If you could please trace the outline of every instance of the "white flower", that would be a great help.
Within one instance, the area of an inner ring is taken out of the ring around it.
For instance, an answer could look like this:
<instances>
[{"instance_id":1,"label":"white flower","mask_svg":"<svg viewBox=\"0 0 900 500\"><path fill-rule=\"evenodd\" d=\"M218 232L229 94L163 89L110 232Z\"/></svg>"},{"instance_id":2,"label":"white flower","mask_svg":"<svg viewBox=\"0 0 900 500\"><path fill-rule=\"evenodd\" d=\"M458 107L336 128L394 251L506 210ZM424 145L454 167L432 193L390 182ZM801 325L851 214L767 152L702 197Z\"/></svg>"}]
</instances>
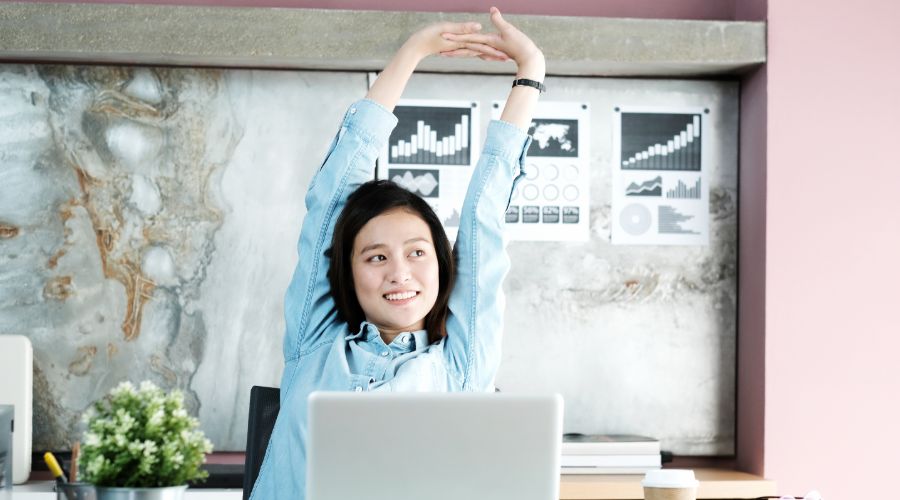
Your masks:
<instances>
[{"instance_id":1,"label":"white flower","mask_svg":"<svg viewBox=\"0 0 900 500\"><path fill-rule=\"evenodd\" d=\"M143 451L143 447L141 443L137 442L132 442L127 444L127 449L130 454L135 456L140 455Z\"/></svg>"},{"instance_id":2,"label":"white flower","mask_svg":"<svg viewBox=\"0 0 900 500\"><path fill-rule=\"evenodd\" d=\"M113 397L123 394L135 394L135 388L133 384L128 381L123 381L109 392Z\"/></svg>"},{"instance_id":3,"label":"white flower","mask_svg":"<svg viewBox=\"0 0 900 500\"><path fill-rule=\"evenodd\" d=\"M140 383L140 391L143 392L155 392L159 390L159 389L153 382L145 380Z\"/></svg>"},{"instance_id":4,"label":"white flower","mask_svg":"<svg viewBox=\"0 0 900 500\"><path fill-rule=\"evenodd\" d=\"M136 419L130 414L125 411L126 410L120 408L116 413L116 415L118 418L118 422L117 431L120 432L125 433L129 431L133 428L136 423Z\"/></svg>"},{"instance_id":5,"label":"white flower","mask_svg":"<svg viewBox=\"0 0 900 500\"><path fill-rule=\"evenodd\" d=\"M164 414L163 408L160 407L152 414L148 420L147 425L149 426L156 427L161 426L163 422L165 417L165 412Z\"/></svg>"},{"instance_id":6,"label":"white flower","mask_svg":"<svg viewBox=\"0 0 900 500\"><path fill-rule=\"evenodd\" d=\"M102 469L104 467L105 459L103 456L99 455L94 458L94 459L87 463L86 472L90 475L95 475L99 473Z\"/></svg>"},{"instance_id":7,"label":"white flower","mask_svg":"<svg viewBox=\"0 0 900 500\"><path fill-rule=\"evenodd\" d=\"M96 434L92 432L86 432L83 437L85 446L94 447L100 445L100 437Z\"/></svg>"},{"instance_id":8,"label":"white flower","mask_svg":"<svg viewBox=\"0 0 900 500\"><path fill-rule=\"evenodd\" d=\"M154 442L146 439L143 443L143 454L147 457L151 457L158 449L157 444Z\"/></svg>"}]
</instances>

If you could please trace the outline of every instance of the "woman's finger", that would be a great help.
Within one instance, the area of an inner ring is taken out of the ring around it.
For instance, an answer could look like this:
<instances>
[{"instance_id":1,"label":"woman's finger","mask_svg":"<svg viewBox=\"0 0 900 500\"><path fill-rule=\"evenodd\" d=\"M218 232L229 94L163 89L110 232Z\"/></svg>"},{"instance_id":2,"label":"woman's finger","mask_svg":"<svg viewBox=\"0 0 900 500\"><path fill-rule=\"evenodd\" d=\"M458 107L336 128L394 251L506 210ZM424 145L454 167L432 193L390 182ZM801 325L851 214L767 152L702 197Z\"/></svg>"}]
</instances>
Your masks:
<instances>
[{"instance_id":1,"label":"woman's finger","mask_svg":"<svg viewBox=\"0 0 900 500\"><path fill-rule=\"evenodd\" d=\"M445 52L460 49L468 49L496 57L505 57L507 54L503 51L488 44L472 42L451 41L446 49L441 52Z\"/></svg>"},{"instance_id":2,"label":"woman's finger","mask_svg":"<svg viewBox=\"0 0 900 500\"><path fill-rule=\"evenodd\" d=\"M501 62L510 61L509 57L496 57L485 55L479 55L478 57L483 60L488 61L494 61Z\"/></svg>"},{"instance_id":3,"label":"woman's finger","mask_svg":"<svg viewBox=\"0 0 900 500\"><path fill-rule=\"evenodd\" d=\"M510 59L508 55L501 51L493 51L489 54L474 49L466 48L460 48L441 52L440 55L448 57L477 57L484 60L497 61L506 61Z\"/></svg>"},{"instance_id":4,"label":"woman's finger","mask_svg":"<svg viewBox=\"0 0 900 500\"><path fill-rule=\"evenodd\" d=\"M491 34L485 34L477 33L465 34L443 33L442 35L444 39L456 42L472 42L490 45L495 47L500 44L501 40L497 34L489 33Z\"/></svg>"},{"instance_id":5,"label":"woman's finger","mask_svg":"<svg viewBox=\"0 0 900 500\"><path fill-rule=\"evenodd\" d=\"M491 7L490 12L491 21L498 30L502 32L507 30L513 26L503 19L502 15L499 10L499 9L495 7Z\"/></svg>"},{"instance_id":6,"label":"woman's finger","mask_svg":"<svg viewBox=\"0 0 900 500\"><path fill-rule=\"evenodd\" d=\"M441 56L450 57L475 57L483 54L476 51L469 49L462 48L458 49L446 51L440 53Z\"/></svg>"},{"instance_id":7,"label":"woman's finger","mask_svg":"<svg viewBox=\"0 0 900 500\"><path fill-rule=\"evenodd\" d=\"M491 46L486 44L480 43L465 43L465 48L476 51L489 56L498 57L506 57L506 53Z\"/></svg>"},{"instance_id":8,"label":"woman's finger","mask_svg":"<svg viewBox=\"0 0 900 500\"><path fill-rule=\"evenodd\" d=\"M440 24L440 30L442 33L465 34L476 33L481 30L482 27L480 23L474 22L464 22L460 23L454 22L445 22Z\"/></svg>"}]
</instances>

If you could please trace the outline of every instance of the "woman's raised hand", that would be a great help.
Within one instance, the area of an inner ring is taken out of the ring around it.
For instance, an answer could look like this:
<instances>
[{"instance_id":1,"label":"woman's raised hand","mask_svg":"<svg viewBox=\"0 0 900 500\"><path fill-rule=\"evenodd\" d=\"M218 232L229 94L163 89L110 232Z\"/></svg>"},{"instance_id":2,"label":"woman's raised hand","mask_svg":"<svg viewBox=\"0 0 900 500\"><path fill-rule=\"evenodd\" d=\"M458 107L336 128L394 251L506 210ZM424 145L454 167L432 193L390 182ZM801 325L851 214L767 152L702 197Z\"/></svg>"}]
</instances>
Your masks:
<instances>
[{"instance_id":1,"label":"woman's raised hand","mask_svg":"<svg viewBox=\"0 0 900 500\"><path fill-rule=\"evenodd\" d=\"M422 59L435 54L453 57L476 57L486 60L498 61L515 60L518 66L517 77L542 81L545 73L544 56L532 40L519 30L504 20L497 7L491 7L491 21L499 33L480 34L481 26L478 22L441 22L429 25L412 34L394 56L371 87L366 97L380 104L388 110L393 110L414 70ZM513 109L529 120L533 104L517 103L515 98L512 106L508 103L506 109ZM519 125L519 117L515 116L506 121ZM526 101L533 99L529 96Z\"/></svg>"},{"instance_id":2,"label":"woman's raised hand","mask_svg":"<svg viewBox=\"0 0 900 500\"><path fill-rule=\"evenodd\" d=\"M455 32L446 32L442 35L445 40L458 44L453 50L442 51L441 55L453 57L479 57L483 59L500 60L506 60L493 55L489 57L482 57L490 54L487 49L492 49L507 56L515 61L520 69L538 67L543 73L544 57L541 51L530 38L504 19L497 7L491 7L490 11L491 21L498 33L481 33L476 30L463 33Z\"/></svg>"},{"instance_id":3,"label":"woman's raised hand","mask_svg":"<svg viewBox=\"0 0 900 500\"><path fill-rule=\"evenodd\" d=\"M482 29L481 24L476 22L440 22L429 25L412 34L405 44L411 50L421 58L433 55L457 51L462 48L462 43L451 40L442 35L464 36L476 34ZM478 48L468 49L467 56L493 60L506 60L508 55L490 46L479 44L471 44Z\"/></svg>"}]
</instances>

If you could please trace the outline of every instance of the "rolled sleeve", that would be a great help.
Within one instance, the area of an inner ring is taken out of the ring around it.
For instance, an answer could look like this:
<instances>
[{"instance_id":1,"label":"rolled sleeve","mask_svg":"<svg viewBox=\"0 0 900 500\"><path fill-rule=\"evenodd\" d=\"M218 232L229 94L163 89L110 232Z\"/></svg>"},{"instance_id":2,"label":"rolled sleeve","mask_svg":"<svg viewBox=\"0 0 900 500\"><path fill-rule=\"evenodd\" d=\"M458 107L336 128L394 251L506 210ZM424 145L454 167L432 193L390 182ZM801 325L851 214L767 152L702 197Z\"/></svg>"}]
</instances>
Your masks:
<instances>
[{"instance_id":1,"label":"rolled sleeve","mask_svg":"<svg viewBox=\"0 0 900 500\"><path fill-rule=\"evenodd\" d=\"M517 127L507 122L499 120L492 120L489 124L483 154L488 154L520 164L524 160L532 139L529 135Z\"/></svg>"},{"instance_id":2,"label":"rolled sleeve","mask_svg":"<svg viewBox=\"0 0 900 500\"><path fill-rule=\"evenodd\" d=\"M352 104L345 115L343 125L347 130L361 137L376 151L381 151L386 145L391 133L398 121L397 117L383 106L371 99L362 99Z\"/></svg>"}]
</instances>

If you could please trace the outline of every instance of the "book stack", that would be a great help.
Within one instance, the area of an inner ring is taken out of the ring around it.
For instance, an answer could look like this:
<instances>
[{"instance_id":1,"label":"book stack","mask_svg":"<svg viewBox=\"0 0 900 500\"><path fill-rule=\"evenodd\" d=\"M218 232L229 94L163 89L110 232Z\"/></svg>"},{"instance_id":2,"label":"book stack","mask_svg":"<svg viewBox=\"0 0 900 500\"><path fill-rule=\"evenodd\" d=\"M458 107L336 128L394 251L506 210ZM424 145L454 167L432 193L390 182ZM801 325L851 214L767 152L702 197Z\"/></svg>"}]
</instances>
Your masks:
<instances>
[{"instance_id":1,"label":"book stack","mask_svg":"<svg viewBox=\"0 0 900 500\"><path fill-rule=\"evenodd\" d=\"M567 434L563 436L561 465L563 474L643 474L650 470L661 469L661 453L659 441L653 438L633 435L595 435Z\"/></svg>"}]
</instances>

